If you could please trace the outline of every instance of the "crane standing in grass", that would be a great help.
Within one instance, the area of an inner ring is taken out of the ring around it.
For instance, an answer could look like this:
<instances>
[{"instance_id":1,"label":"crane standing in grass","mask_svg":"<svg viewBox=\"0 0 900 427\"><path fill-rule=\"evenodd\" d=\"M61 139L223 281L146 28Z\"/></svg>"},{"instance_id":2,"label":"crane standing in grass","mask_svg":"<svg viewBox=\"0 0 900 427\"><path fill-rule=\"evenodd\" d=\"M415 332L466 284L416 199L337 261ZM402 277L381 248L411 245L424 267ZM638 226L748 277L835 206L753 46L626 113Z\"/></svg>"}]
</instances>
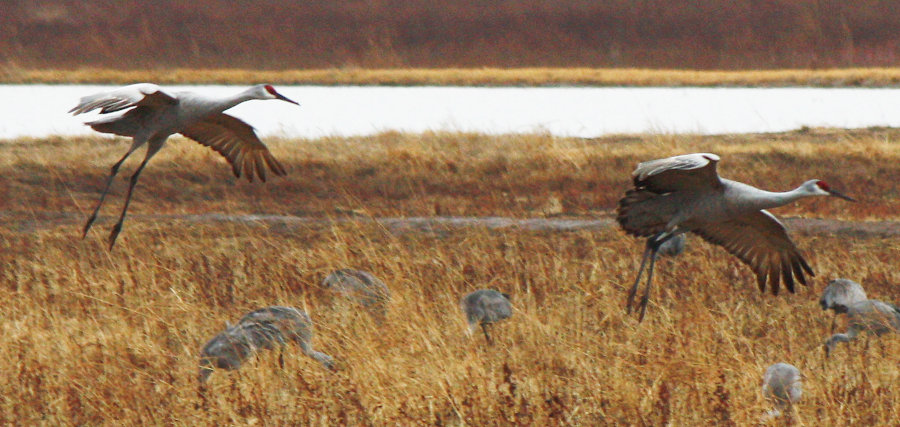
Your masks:
<instances>
[{"instance_id":1,"label":"crane standing in grass","mask_svg":"<svg viewBox=\"0 0 900 427\"><path fill-rule=\"evenodd\" d=\"M722 246L751 267L756 274L759 288L764 292L767 281L774 295L783 281L789 291L794 292L794 277L806 285L805 272L813 276L813 272L787 234L783 224L764 209L781 206L802 198L816 196L834 196L848 200L852 199L832 189L823 181L815 179L804 182L799 188L785 192L769 192L738 182L719 178L716 168L720 156L708 153L695 153L640 163L632 175L634 185L619 202L617 221L628 234L648 238L637 277L628 295L627 309L630 314L639 282L648 258L650 259L646 289L641 302L640 321L644 317L651 287L653 267L660 246L676 236L688 232L696 233L709 242Z\"/></svg>"},{"instance_id":2,"label":"crane standing in grass","mask_svg":"<svg viewBox=\"0 0 900 427\"><path fill-rule=\"evenodd\" d=\"M802 376L799 370L795 366L785 363L777 363L769 366L764 375L763 381L762 392L765 398L773 402L776 408L767 414L770 417L776 417L781 415L784 411L788 411L802 397Z\"/></svg>"},{"instance_id":3,"label":"crane standing in grass","mask_svg":"<svg viewBox=\"0 0 900 427\"><path fill-rule=\"evenodd\" d=\"M847 279L839 278L833 280L827 285L819 302L823 310L832 309L833 315L830 332L833 333L836 325L836 318L837 314L848 312L848 307L855 303L868 300L867 296L864 290L860 284L854 281Z\"/></svg>"},{"instance_id":4,"label":"crane standing in grass","mask_svg":"<svg viewBox=\"0 0 900 427\"><path fill-rule=\"evenodd\" d=\"M384 282L368 272L349 268L345 268L334 271L323 280L322 287L344 296L361 304L374 318L379 324L383 322L387 313L387 308L391 298L391 292Z\"/></svg>"},{"instance_id":5,"label":"crane standing in grass","mask_svg":"<svg viewBox=\"0 0 900 427\"><path fill-rule=\"evenodd\" d=\"M299 345L303 353L319 362L328 369L334 369L333 358L327 354L314 350L311 343L312 337L312 321L306 312L293 307L271 306L258 309L245 314L235 326L228 326L226 330L211 339L201 351L199 380L204 383L212 373L214 368L230 370L238 369L245 360L260 350L283 346L289 341L293 341Z\"/></svg>"},{"instance_id":6,"label":"crane standing in grass","mask_svg":"<svg viewBox=\"0 0 900 427\"><path fill-rule=\"evenodd\" d=\"M492 340L488 331L488 326L496 322L509 318L512 313L512 309L508 294L502 293L495 290L485 289L481 289L468 294L461 299L461 306L469 326L468 331L471 335L479 324L480 325L488 343L492 345Z\"/></svg>"},{"instance_id":7,"label":"crane standing in grass","mask_svg":"<svg viewBox=\"0 0 900 427\"><path fill-rule=\"evenodd\" d=\"M121 159L113 165L99 201L96 207L84 226L83 237L87 234L97 217L100 208L120 167L130 154L143 145L149 144L144 159L131 177L123 209L109 236L108 243L111 250L121 229L130 201L133 189L141 172L148 162L163 146L169 135L179 133L222 154L230 164L236 177L244 174L250 182L255 174L265 182L267 166L275 175L285 175L285 170L272 155L255 133L252 127L239 119L222 112L248 100L261 100L276 99L300 105L278 93L271 85L257 85L235 95L223 98L211 98L190 92L180 92L168 93L156 85L148 83L140 83L84 97L69 112L76 115L99 109L101 114L111 113L129 109L123 114L99 119L85 124L99 132L132 137L132 145Z\"/></svg>"},{"instance_id":8,"label":"crane standing in grass","mask_svg":"<svg viewBox=\"0 0 900 427\"><path fill-rule=\"evenodd\" d=\"M684 251L686 244L686 238L685 234L679 234L661 244L658 250L658 254L663 256L674 257L678 256Z\"/></svg>"},{"instance_id":9,"label":"crane standing in grass","mask_svg":"<svg viewBox=\"0 0 900 427\"><path fill-rule=\"evenodd\" d=\"M825 346L826 358L830 355L839 342L848 342L855 339L862 332L878 336L889 333L900 333L900 307L887 303L875 300L865 300L852 303L846 309L848 329L847 333L834 334L826 341Z\"/></svg>"}]
</instances>

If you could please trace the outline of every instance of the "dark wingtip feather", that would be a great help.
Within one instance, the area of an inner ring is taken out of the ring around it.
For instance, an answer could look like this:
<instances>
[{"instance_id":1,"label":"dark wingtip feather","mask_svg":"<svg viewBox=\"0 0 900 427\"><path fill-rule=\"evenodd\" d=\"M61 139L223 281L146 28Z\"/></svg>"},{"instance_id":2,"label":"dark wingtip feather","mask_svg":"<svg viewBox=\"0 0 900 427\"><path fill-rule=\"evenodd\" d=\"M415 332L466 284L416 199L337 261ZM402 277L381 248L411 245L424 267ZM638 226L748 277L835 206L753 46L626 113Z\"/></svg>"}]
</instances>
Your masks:
<instances>
[{"instance_id":1,"label":"dark wingtip feather","mask_svg":"<svg viewBox=\"0 0 900 427\"><path fill-rule=\"evenodd\" d=\"M782 262L782 278L784 283L786 287L790 293L795 293L795 285L792 272L791 266L789 262Z\"/></svg>"},{"instance_id":2,"label":"dark wingtip feather","mask_svg":"<svg viewBox=\"0 0 900 427\"><path fill-rule=\"evenodd\" d=\"M757 271L756 274L757 280L757 284L760 291L761 292L765 292L766 286L766 277L764 272L762 271Z\"/></svg>"}]
</instances>

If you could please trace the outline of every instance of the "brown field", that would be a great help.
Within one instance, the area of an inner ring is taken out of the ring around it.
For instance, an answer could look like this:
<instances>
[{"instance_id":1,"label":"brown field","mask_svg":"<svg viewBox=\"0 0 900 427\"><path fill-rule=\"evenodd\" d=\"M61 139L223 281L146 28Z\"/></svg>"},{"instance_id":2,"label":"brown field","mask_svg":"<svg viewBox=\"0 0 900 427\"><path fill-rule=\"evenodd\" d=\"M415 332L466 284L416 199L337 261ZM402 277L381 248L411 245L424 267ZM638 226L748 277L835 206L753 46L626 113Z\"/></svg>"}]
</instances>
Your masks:
<instances>
[{"instance_id":1,"label":"brown field","mask_svg":"<svg viewBox=\"0 0 900 427\"><path fill-rule=\"evenodd\" d=\"M856 204L830 199L805 200L774 211L780 216L825 218L846 221L899 220L900 129L834 130L808 129L780 134L705 136L621 136L587 140L540 135L384 134L369 137L266 141L275 155L289 168L289 176L263 184L238 182L216 154L190 141L173 139L143 174L124 230L113 253L105 249L105 234L121 204L127 176L140 159L128 161L91 236L80 240L80 227L96 200L109 166L128 148L124 139L52 138L0 142L0 296L6 301L0 336L0 424L192 424L551 425L754 425L769 407L758 391L764 368L785 360L805 373L805 394L795 417L802 425L888 425L900 418L900 339L889 337L839 348L833 359L825 361L822 348L831 319L815 303L825 282L837 276L861 281L871 297L897 301L899 243L897 237L857 233L791 232L817 274L810 287L777 296L759 294L750 270L718 248L690 238L684 255L661 263L646 321L624 314L624 300L639 261L641 242L614 228L565 232L440 226L424 232L399 232L364 220L370 217L495 215L513 217L609 218L636 162L695 150L719 153L721 175L772 189L788 190L808 178L819 177L861 200ZM237 372L216 372L205 389L196 384L198 352L206 340L250 309L276 304L304 307L316 323L315 347L335 357L339 370L330 373L290 345L279 368L278 351L264 353ZM349 266L369 270L389 284L395 296L386 321L381 328L363 313L331 299L317 285L330 270ZM487 349L481 336L466 338L457 299L466 291L492 286L512 294L515 316L495 329L495 345ZM251 221L190 221L183 215L204 213L293 215L343 221L279 224Z\"/></svg>"},{"instance_id":2,"label":"brown field","mask_svg":"<svg viewBox=\"0 0 900 427\"><path fill-rule=\"evenodd\" d=\"M424 69L404 68L382 69L338 68L307 70L192 69L188 68L128 70L88 68L70 70L52 69L27 69L0 66L0 83L13 84L128 84L138 82L153 82L159 84L251 84L263 82L277 84L342 85L366 85L511 86L542 86L565 85L588 86L756 86L769 87L792 86L841 87L874 87L895 86L900 84L900 68L857 68L816 70L802 69L725 71L589 68L456 68Z\"/></svg>"}]
</instances>

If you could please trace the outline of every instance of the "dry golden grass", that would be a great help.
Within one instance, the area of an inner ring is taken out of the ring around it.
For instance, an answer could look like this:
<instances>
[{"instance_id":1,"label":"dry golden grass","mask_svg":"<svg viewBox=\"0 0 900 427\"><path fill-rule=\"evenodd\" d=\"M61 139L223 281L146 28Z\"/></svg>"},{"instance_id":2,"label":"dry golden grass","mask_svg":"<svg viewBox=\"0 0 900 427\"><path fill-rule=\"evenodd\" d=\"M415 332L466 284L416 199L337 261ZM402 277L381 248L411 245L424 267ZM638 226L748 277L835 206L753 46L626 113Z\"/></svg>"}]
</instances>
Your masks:
<instances>
[{"instance_id":1,"label":"dry golden grass","mask_svg":"<svg viewBox=\"0 0 900 427\"><path fill-rule=\"evenodd\" d=\"M862 87L894 86L900 83L900 68L856 68L812 70L797 69L736 71L710 71L688 70L588 68L452 68L430 69L413 68L377 69L344 68L301 70L192 69L185 68L130 70L84 68L71 70L51 69L23 69L12 66L0 67L0 83L44 83L59 84L82 83L121 84L140 82L154 82L160 84L251 84L265 82L276 84L345 85L451 85L474 86L536 86L559 85L600 86L793 86Z\"/></svg>"},{"instance_id":2,"label":"dry golden grass","mask_svg":"<svg viewBox=\"0 0 900 427\"><path fill-rule=\"evenodd\" d=\"M841 275L862 282L871 296L896 301L898 241L895 237L791 233L818 274L811 287L792 295L761 295L749 270L720 249L692 239L683 257L661 263L647 319L641 325L623 312L624 297L636 269L641 243L615 229L569 232L437 227L429 232L397 233L375 224L351 221L334 225L191 221L145 215L205 212L238 213L290 213L320 217L334 216L336 205L375 216L446 214L536 216L551 197L561 200L565 213L594 216L611 212L636 161L700 149L722 154L722 174L770 188L788 189L808 177L825 178L863 201L855 205L836 200L809 200L775 211L779 214L848 219L897 218L898 130L826 131L814 130L800 133L714 137L623 137L583 140L537 135L495 137L453 134L385 134L368 138L270 141L271 148L291 171L287 179L237 185L214 154L190 142L175 142L154 159L136 191L134 210L114 252L105 251L106 217L85 241L79 238L81 224L97 197L107 170L126 144L97 138L0 141L0 295L6 303L0 333L0 423L45 424L401 424L749 425L769 409L758 391L765 367L780 360L794 364L806 375L805 396L795 418L806 425L890 424L900 417L899 340L893 336L840 348L833 359L825 362L822 347L831 320L815 303L825 281ZM204 390L195 383L199 348L225 324L253 308L276 304L304 307L316 323L315 346L338 360L338 372L329 372L291 346L280 369L277 352L264 353L237 372L216 372ZM317 285L330 270L344 267L368 269L390 286L395 296L386 323L378 328L369 317L331 299ZM512 293L515 315L495 329L496 346L485 349L482 337L466 338L458 300L466 291L491 286ZM123 183L119 181L104 213L118 212Z\"/></svg>"},{"instance_id":3,"label":"dry golden grass","mask_svg":"<svg viewBox=\"0 0 900 427\"><path fill-rule=\"evenodd\" d=\"M778 134L710 136L617 136L595 139L561 138L548 135L512 135L494 136L448 133L407 134L389 133L363 137L304 140L267 139L266 143L288 170L288 175L263 184L236 179L220 155L191 141L174 137L141 175L130 214L261 213L312 216L343 215L352 212L380 217L449 215L534 217L545 213L594 215L610 213L628 186L630 173L639 161L692 152L714 152L724 157L719 166L723 176L773 190L788 190L811 178L820 178L862 201L857 204L822 199L806 200L777 210L783 216L816 216L866 220L899 218L900 210L896 182L900 182L900 129L870 129L847 131L815 129ZM0 211L26 212L33 216L61 212L90 214L110 168L131 144L125 139L55 137L0 142L0 172L5 185L0 186ZM117 215L127 184L126 179L143 157L139 150L125 165L101 215ZM560 209L546 209L557 202Z\"/></svg>"}]
</instances>

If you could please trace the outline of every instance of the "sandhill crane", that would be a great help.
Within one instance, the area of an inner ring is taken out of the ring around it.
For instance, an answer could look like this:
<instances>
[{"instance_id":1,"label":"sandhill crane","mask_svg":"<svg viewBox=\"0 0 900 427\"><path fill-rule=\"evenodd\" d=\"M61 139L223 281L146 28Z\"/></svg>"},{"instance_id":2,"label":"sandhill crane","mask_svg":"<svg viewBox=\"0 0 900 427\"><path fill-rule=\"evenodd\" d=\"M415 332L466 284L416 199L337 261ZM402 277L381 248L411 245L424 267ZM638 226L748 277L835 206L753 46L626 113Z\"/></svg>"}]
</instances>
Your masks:
<instances>
[{"instance_id":1,"label":"sandhill crane","mask_svg":"<svg viewBox=\"0 0 900 427\"><path fill-rule=\"evenodd\" d=\"M334 271L325 278L322 283L322 287L341 294L363 305L376 319L380 323L386 315L387 305L391 297L391 293L388 287L379 279L370 273L361 270L347 268Z\"/></svg>"},{"instance_id":2,"label":"sandhill crane","mask_svg":"<svg viewBox=\"0 0 900 427\"><path fill-rule=\"evenodd\" d=\"M833 333L835 328L837 314L847 312L849 306L854 303L867 300L867 296L864 290L860 284L854 281L847 279L839 278L831 281L826 287L819 302L823 310L833 309L833 317L830 332Z\"/></svg>"},{"instance_id":3,"label":"sandhill crane","mask_svg":"<svg viewBox=\"0 0 900 427\"><path fill-rule=\"evenodd\" d=\"M488 343L491 344L492 340L488 331L488 325L509 318L512 313L512 308L510 302L509 295L495 290L487 289L481 289L468 294L461 299L461 306L468 323L468 333L473 333L476 327L480 325Z\"/></svg>"},{"instance_id":4,"label":"sandhill crane","mask_svg":"<svg viewBox=\"0 0 900 427\"><path fill-rule=\"evenodd\" d=\"M238 369L245 360L261 349L273 349L275 345L284 346L288 340L297 342L304 354L318 361L328 369L334 369L334 363L331 356L313 349L311 344L312 336L312 323L310 317L303 311L294 307L270 306L249 312L240 319L237 325L231 326L208 342L201 351L200 371L199 380L204 383L215 368L230 370Z\"/></svg>"},{"instance_id":5,"label":"sandhill crane","mask_svg":"<svg viewBox=\"0 0 900 427\"><path fill-rule=\"evenodd\" d=\"M900 307L887 303L875 300L867 300L851 303L847 308L848 329L847 333L832 335L825 343L826 357L830 355L839 342L848 342L855 339L862 332L878 336L892 332L896 333L900 332Z\"/></svg>"},{"instance_id":6,"label":"sandhill crane","mask_svg":"<svg viewBox=\"0 0 900 427\"><path fill-rule=\"evenodd\" d=\"M268 349L273 348L275 344L284 344L284 338L275 326L268 324L252 324L251 323L233 326L227 326L225 330L218 334L205 344L201 351L199 378L200 382L205 382L212 373L214 368L229 370L234 370L239 368L245 360L261 349Z\"/></svg>"},{"instance_id":7,"label":"sandhill crane","mask_svg":"<svg viewBox=\"0 0 900 427\"><path fill-rule=\"evenodd\" d=\"M791 409L792 405L801 399L802 392L802 376L797 368L791 364L783 363L777 363L769 366L764 375L763 380L762 392L765 398L773 402L776 408L768 413L769 416L777 417L781 415L783 411Z\"/></svg>"},{"instance_id":8,"label":"sandhill crane","mask_svg":"<svg viewBox=\"0 0 900 427\"><path fill-rule=\"evenodd\" d=\"M261 323L274 325L282 334L285 338L290 339L298 344L304 354L318 361L325 367L329 369L334 369L333 358L327 354L314 350L311 343L312 337L312 320L306 312L297 308L281 306L271 306L252 311L246 314L239 320L239 324Z\"/></svg>"},{"instance_id":9,"label":"sandhill crane","mask_svg":"<svg viewBox=\"0 0 900 427\"><path fill-rule=\"evenodd\" d=\"M661 255L671 257L675 257L679 255L684 251L686 240L686 234L679 234L667 240L660 245L658 251L658 255Z\"/></svg>"},{"instance_id":10,"label":"sandhill crane","mask_svg":"<svg viewBox=\"0 0 900 427\"><path fill-rule=\"evenodd\" d=\"M261 100L276 99L300 105L281 95L270 85L257 85L235 95L223 98L211 98L190 92L167 92L156 85L148 83L140 83L80 98L80 103L68 112L76 115L99 109L101 114L111 113L129 109L123 114L99 119L85 123L96 131L132 137L132 144L123 157L113 165L98 204L82 229L84 238L95 220L119 168L129 155L144 144L149 144L144 159L131 177L123 209L117 222L112 229L108 241L111 250L121 229L130 201L133 189L141 172L148 162L162 147L170 135L179 133L219 152L231 164L234 175L239 178L243 173L250 182L257 175L262 181L266 181L266 166L277 176L285 175L285 170L272 155L255 133L252 127L239 119L222 112L248 100Z\"/></svg>"},{"instance_id":11,"label":"sandhill crane","mask_svg":"<svg viewBox=\"0 0 900 427\"><path fill-rule=\"evenodd\" d=\"M823 181L815 179L804 182L799 188L785 192L769 192L738 182L720 178L715 170L720 156L708 153L694 153L640 163L632 175L634 185L619 202L617 221L628 234L648 238L637 277L628 295L627 309L630 314L639 282L648 258L650 263L646 288L641 304L640 321L644 317L651 287L653 267L660 245L677 235L689 232L696 233L709 242L722 246L751 267L756 274L759 288L764 292L767 280L774 295L778 293L780 282L784 282L789 291L794 292L794 276L805 285L804 271L813 276L813 272L787 234L783 224L765 209L784 205L802 198L816 196L834 196L848 200L852 199L832 189Z\"/></svg>"}]
</instances>

